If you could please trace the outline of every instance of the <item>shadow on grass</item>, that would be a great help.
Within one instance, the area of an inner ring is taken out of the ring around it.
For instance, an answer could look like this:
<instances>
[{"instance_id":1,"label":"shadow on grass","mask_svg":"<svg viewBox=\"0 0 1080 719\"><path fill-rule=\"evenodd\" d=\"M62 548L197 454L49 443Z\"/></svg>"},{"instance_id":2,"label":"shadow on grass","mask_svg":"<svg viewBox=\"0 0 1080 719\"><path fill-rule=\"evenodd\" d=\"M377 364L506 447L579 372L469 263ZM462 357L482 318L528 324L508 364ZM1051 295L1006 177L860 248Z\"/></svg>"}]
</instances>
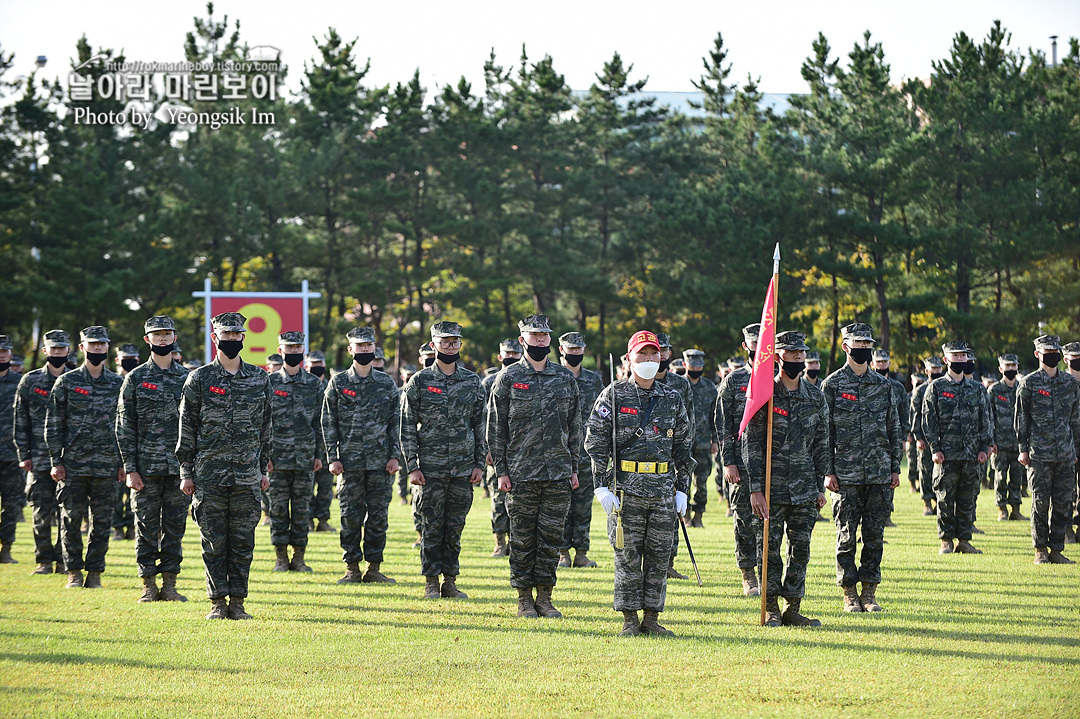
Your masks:
<instances>
[{"instance_id":1,"label":"shadow on grass","mask_svg":"<svg viewBox=\"0 0 1080 719\"><path fill-rule=\"evenodd\" d=\"M114 657L104 657L66 653L36 651L32 653L0 652L0 660L47 665L117 665L125 667L173 672L209 673L235 675L254 673L256 670L237 669L200 665L181 665L170 662L153 662L134 659Z\"/></svg>"}]
</instances>

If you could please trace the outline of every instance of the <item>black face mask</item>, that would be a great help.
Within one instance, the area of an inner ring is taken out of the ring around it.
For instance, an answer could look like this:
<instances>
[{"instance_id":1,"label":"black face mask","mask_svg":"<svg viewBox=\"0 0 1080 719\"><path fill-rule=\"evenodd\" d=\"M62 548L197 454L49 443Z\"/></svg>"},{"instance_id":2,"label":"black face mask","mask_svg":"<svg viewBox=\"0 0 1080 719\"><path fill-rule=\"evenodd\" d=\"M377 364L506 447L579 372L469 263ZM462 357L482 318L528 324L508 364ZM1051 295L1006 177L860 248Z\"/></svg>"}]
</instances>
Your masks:
<instances>
[{"instance_id":1,"label":"black face mask","mask_svg":"<svg viewBox=\"0 0 1080 719\"><path fill-rule=\"evenodd\" d=\"M287 353L283 355L284 364L285 364L291 367L295 367L301 364L304 357L303 353Z\"/></svg>"},{"instance_id":2,"label":"black face mask","mask_svg":"<svg viewBox=\"0 0 1080 719\"><path fill-rule=\"evenodd\" d=\"M754 361L756 352L753 350L748 350L748 360L751 364Z\"/></svg>"},{"instance_id":3,"label":"black face mask","mask_svg":"<svg viewBox=\"0 0 1080 719\"><path fill-rule=\"evenodd\" d=\"M889 374L889 370L874 370L883 377L888 378Z\"/></svg>"},{"instance_id":4,"label":"black face mask","mask_svg":"<svg viewBox=\"0 0 1080 719\"><path fill-rule=\"evenodd\" d=\"M121 366L125 371L129 372L139 365L139 358L123 358L121 361Z\"/></svg>"},{"instance_id":5,"label":"black face mask","mask_svg":"<svg viewBox=\"0 0 1080 719\"><path fill-rule=\"evenodd\" d=\"M805 361L797 362L781 361L782 372L792 379L796 379L801 372L805 369Z\"/></svg>"},{"instance_id":6,"label":"black face mask","mask_svg":"<svg viewBox=\"0 0 1080 719\"><path fill-rule=\"evenodd\" d=\"M567 364L571 367L576 367L580 365L583 360L584 355L577 355L567 354L562 356Z\"/></svg>"},{"instance_id":7,"label":"black face mask","mask_svg":"<svg viewBox=\"0 0 1080 719\"><path fill-rule=\"evenodd\" d=\"M1014 369L1009 370L1005 370L1002 375L1009 380L1013 380L1018 375L1018 371Z\"/></svg>"},{"instance_id":8,"label":"black face mask","mask_svg":"<svg viewBox=\"0 0 1080 719\"><path fill-rule=\"evenodd\" d=\"M509 366L518 362L519 359L508 357L501 359L502 366Z\"/></svg>"},{"instance_id":9,"label":"black face mask","mask_svg":"<svg viewBox=\"0 0 1080 719\"><path fill-rule=\"evenodd\" d=\"M668 371L670 364L671 359L669 357L668 359L659 361L659 365L658 372L664 372Z\"/></svg>"},{"instance_id":10,"label":"black face mask","mask_svg":"<svg viewBox=\"0 0 1080 719\"><path fill-rule=\"evenodd\" d=\"M967 362L949 362L949 370L955 374L965 374L967 367Z\"/></svg>"},{"instance_id":11,"label":"black face mask","mask_svg":"<svg viewBox=\"0 0 1080 719\"><path fill-rule=\"evenodd\" d=\"M805 371L806 376L811 379L817 379L820 374L820 369L809 369Z\"/></svg>"},{"instance_id":12,"label":"black face mask","mask_svg":"<svg viewBox=\"0 0 1080 719\"><path fill-rule=\"evenodd\" d=\"M1080 370L1080 358L1074 358L1069 361L1069 366L1074 370Z\"/></svg>"},{"instance_id":13,"label":"black face mask","mask_svg":"<svg viewBox=\"0 0 1080 719\"><path fill-rule=\"evenodd\" d=\"M172 354L174 351L174 346L173 344L161 346L151 344L150 348L153 354L160 356L164 356Z\"/></svg>"},{"instance_id":14,"label":"black face mask","mask_svg":"<svg viewBox=\"0 0 1080 719\"><path fill-rule=\"evenodd\" d=\"M352 358L358 365L365 366L369 364L375 359L375 352L368 352L366 353L358 353L352 354Z\"/></svg>"},{"instance_id":15,"label":"black face mask","mask_svg":"<svg viewBox=\"0 0 1080 719\"><path fill-rule=\"evenodd\" d=\"M63 367L67 362L67 358L63 356L50 356L46 358L48 364L49 364L56 368Z\"/></svg>"},{"instance_id":16,"label":"black face mask","mask_svg":"<svg viewBox=\"0 0 1080 719\"><path fill-rule=\"evenodd\" d=\"M550 346L539 347L535 346L527 345L526 350L530 358L531 358L535 361L539 361L545 359L550 352Z\"/></svg>"},{"instance_id":17,"label":"black face mask","mask_svg":"<svg viewBox=\"0 0 1080 719\"><path fill-rule=\"evenodd\" d=\"M943 376L945 372L931 372L928 377L932 380L937 379Z\"/></svg>"},{"instance_id":18,"label":"black face mask","mask_svg":"<svg viewBox=\"0 0 1080 719\"><path fill-rule=\"evenodd\" d=\"M703 373L703 370L688 370L687 373L689 377L693 379L697 379L701 377Z\"/></svg>"},{"instance_id":19,"label":"black face mask","mask_svg":"<svg viewBox=\"0 0 1080 719\"><path fill-rule=\"evenodd\" d=\"M872 359L872 348L852 348L849 353L851 360L857 364L866 364Z\"/></svg>"},{"instance_id":20,"label":"black face mask","mask_svg":"<svg viewBox=\"0 0 1080 719\"><path fill-rule=\"evenodd\" d=\"M12 362L8 361L6 362L0 362L0 372L2 372L7 371L10 367Z\"/></svg>"},{"instance_id":21,"label":"black face mask","mask_svg":"<svg viewBox=\"0 0 1080 719\"><path fill-rule=\"evenodd\" d=\"M243 347L243 340L220 340L217 344L218 349L229 359L235 359L242 349Z\"/></svg>"},{"instance_id":22,"label":"black face mask","mask_svg":"<svg viewBox=\"0 0 1080 719\"><path fill-rule=\"evenodd\" d=\"M315 376L321 378L325 373L327 369L323 366L314 366L309 369L310 373Z\"/></svg>"},{"instance_id":23,"label":"black face mask","mask_svg":"<svg viewBox=\"0 0 1080 719\"><path fill-rule=\"evenodd\" d=\"M976 368L976 364L975 361L969 360L965 365L964 374L973 374Z\"/></svg>"},{"instance_id":24,"label":"black face mask","mask_svg":"<svg viewBox=\"0 0 1080 719\"><path fill-rule=\"evenodd\" d=\"M445 364L452 364L457 362L460 356L460 352L456 352L452 354L449 354L441 352L437 352L437 359L441 362Z\"/></svg>"},{"instance_id":25,"label":"black face mask","mask_svg":"<svg viewBox=\"0 0 1080 719\"><path fill-rule=\"evenodd\" d=\"M435 360L435 356L428 356L422 360L424 368L430 367L434 364Z\"/></svg>"},{"instance_id":26,"label":"black face mask","mask_svg":"<svg viewBox=\"0 0 1080 719\"><path fill-rule=\"evenodd\" d=\"M1048 352L1043 355L1041 361L1043 365L1052 368L1057 366L1061 362L1062 356L1060 352Z\"/></svg>"},{"instance_id":27,"label":"black face mask","mask_svg":"<svg viewBox=\"0 0 1080 719\"><path fill-rule=\"evenodd\" d=\"M100 366L107 358L109 353L104 353L86 352L85 355L87 362L94 366Z\"/></svg>"}]
</instances>

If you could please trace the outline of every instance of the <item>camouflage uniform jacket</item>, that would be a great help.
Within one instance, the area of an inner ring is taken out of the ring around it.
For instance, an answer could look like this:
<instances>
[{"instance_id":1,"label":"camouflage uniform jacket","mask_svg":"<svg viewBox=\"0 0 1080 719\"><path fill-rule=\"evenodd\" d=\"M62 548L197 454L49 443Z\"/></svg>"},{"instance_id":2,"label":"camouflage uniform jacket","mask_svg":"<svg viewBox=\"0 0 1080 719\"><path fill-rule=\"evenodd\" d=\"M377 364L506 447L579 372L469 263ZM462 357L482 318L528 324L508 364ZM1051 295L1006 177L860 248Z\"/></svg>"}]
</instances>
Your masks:
<instances>
[{"instance_id":1,"label":"camouflage uniform jacket","mask_svg":"<svg viewBox=\"0 0 1080 719\"><path fill-rule=\"evenodd\" d=\"M597 399L604 388L604 383L599 373L582 367L577 381L580 393L578 401L578 406L581 417L580 444L578 450L579 469L590 467L590 460L584 449L585 427L591 411Z\"/></svg>"},{"instance_id":2,"label":"camouflage uniform jacket","mask_svg":"<svg viewBox=\"0 0 1080 719\"><path fill-rule=\"evenodd\" d=\"M741 453L741 444L738 438L738 432L744 413L750 376L749 368L743 367L731 372L722 382L719 389L714 412L714 427L720 447L719 457L723 466L735 465L742 474L746 472Z\"/></svg>"},{"instance_id":3,"label":"camouflage uniform jacket","mask_svg":"<svg viewBox=\"0 0 1080 719\"><path fill-rule=\"evenodd\" d=\"M406 470L410 472L420 469L427 478L469 477L473 469L484 469L487 450L484 434L485 398L479 377L458 362L453 374L447 376L434 364L415 373L401 391L400 410L400 445Z\"/></svg>"},{"instance_id":4,"label":"camouflage uniform jacket","mask_svg":"<svg viewBox=\"0 0 1080 719\"><path fill-rule=\"evenodd\" d=\"M14 406L14 439L18 454L19 462L31 460L35 471L48 472L50 465L50 459L44 436L46 410L56 379L49 371L46 366L24 374L18 385Z\"/></svg>"},{"instance_id":5,"label":"camouflage uniform jacket","mask_svg":"<svg viewBox=\"0 0 1080 719\"><path fill-rule=\"evenodd\" d=\"M487 437L496 470L496 476L509 476L512 482L527 481L568 481L578 469L581 448L582 418L579 408L579 388L576 379L569 369L550 361L537 373L524 357L518 362L510 365L497 375L492 393L491 408L487 428Z\"/></svg>"},{"instance_id":6,"label":"camouflage uniform jacket","mask_svg":"<svg viewBox=\"0 0 1080 719\"><path fill-rule=\"evenodd\" d=\"M115 477L120 460L115 431L116 412L122 380L118 374L103 367L100 377L95 380L84 365L59 377L53 387L46 412L45 427L45 441L48 446L52 466L63 465L68 476Z\"/></svg>"},{"instance_id":7,"label":"camouflage uniform jacket","mask_svg":"<svg viewBox=\"0 0 1080 719\"><path fill-rule=\"evenodd\" d=\"M714 410L717 398L717 387L711 380L703 375L698 380L696 384L687 380L693 395L693 408L695 417L694 450L709 450L716 434L714 425L715 419Z\"/></svg>"},{"instance_id":8,"label":"camouflage uniform jacket","mask_svg":"<svg viewBox=\"0 0 1080 719\"><path fill-rule=\"evenodd\" d=\"M242 361L236 375L228 373L216 358L212 363L193 370L186 376L180 407L180 429L176 452L182 479L193 479L198 486L257 486L267 470L272 441L272 422L268 373L258 367Z\"/></svg>"},{"instance_id":9,"label":"camouflage uniform jacket","mask_svg":"<svg viewBox=\"0 0 1080 719\"><path fill-rule=\"evenodd\" d=\"M632 378L618 381L603 390L589 415L586 427L585 450L591 458L595 487L604 487L642 497L669 497L677 490L687 494L696 464L692 454L692 424L681 396L673 387L657 382L649 390L641 389ZM612 447L612 422L616 423L616 439L620 466L623 461L668 463L667 471L646 473L619 471L615 487L611 469ZM657 398L642 437L628 444L643 420L651 397Z\"/></svg>"},{"instance_id":10,"label":"camouflage uniform jacket","mask_svg":"<svg viewBox=\"0 0 1080 719\"><path fill-rule=\"evenodd\" d=\"M1029 452L1032 460L1047 462L1074 462L1080 453L1080 383L1067 373L1060 370L1052 378L1042 368L1021 378L1018 383L1016 409L1014 423L1020 452Z\"/></svg>"},{"instance_id":11,"label":"camouflage uniform jacket","mask_svg":"<svg viewBox=\"0 0 1080 719\"><path fill-rule=\"evenodd\" d=\"M284 368L269 374L271 411L273 429L270 456L275 469L288 470L311 471L317 450L321 444L320 410L323 400L323 387L320 379L301 368L295 375L289 375Z\"/></svg>"},{"instance_id":12,"label":"camouflage uniform jacket","mask_svg":"<svg viewBox=\"0 0 1080 719\"><path fill-rule=\"evenodd\" d=\"M909 433L911 424L910 415L910 399L903 383L892 377L888 377L892 391L892 398L898 409L901 432L903 433L902 442L906 440Z\"/></svg>"},{"instance_id":13,"label":"camouflage uniform jacket","mask_svg":"<svg viewBox=\"0 0 1080 719\"><path fill-rule=\"evenodd\" d=\"M484 421L485 432L490 411L490 402L492 390L498 373L502 371L501 366L498 372L485 376L481 381L481 385L484 395L485 406Z\"/></svg>"},{"instance_id":14,"label":"camouflage uniform jacket","mask_svg":"<svg viewBox=\"0 0 1080 719\"><path fill-rule=\"evenodd\" d=\"M322 434L328 462L341 461L347 472L372 471L384 471L390 459L402 460L399 445L400 391L388 374L373 371L365 378L357 374L353 366L346 371L336 374L327 384L322 401Z\"/></svg>"},{"instance_id":15,"label":"camouflage uniform jacket","mask_svg":"<svg viewBox=\"0 0 1080 719\"><path fill-rule=\"evenodd\" d=\"M774 381L773 409L772 466L769 502L797 505L816 501L818 495L824 492L824 477L828 470L829 440L828 409L823 392L802 378L796 391L788 391L779 378ZM765 464L768 405L754 415L742 437L742 452L749 477L749 491L754 492L765 492Z\"/></svg>"},{"instance_id":16,"label":"camouflage uniform jacket","mask_svg":"<svg viewBox=\"0 0 1080 719\"><path fill-rule=\"evenodd\" d=\"M987 390L991 407L991 416L994 434L993 441L999 451L1005 451L1018 452L1018 445L1014 422L1018 382L1014 382L1013 387L1009 387L1004 380L999 380L990 386Z\"/></svg>"},{"instance_id":17,"label":"camouflage uniform jacket","mask_svg":"<svg viewBox=\"0 0 1080 719\"><path fill-rule=\"evenodd\" d=\"M985 389L977 382L966 378L956 383L946 375L931 382L923 400L922 418L924 434L930 453L942 452L947 461L975 460L980 452L988 452L993 440L988 400Z\"/></svg>"},{"instance_id":18,"label":"camouflage uniform jacket","mask_svg":"<svg viewBox=\"0 0 1080 719\"><path fill-rule=\"evenodd\" d=\"M909 425L904 428L908 433L914 436L916 440L921 440L925 442L926 438L923 430L922 417L923 403L926 392L929 386L929 382L919 385L912 393L909 408Z\"/></svg>"},{"instance_id":19,"label":"camouflage uniform jacket","mask_svg":"<svg viewBox=\"0 0 1080 719\"><path fill-rule=\"evenodd\" d=\"M22 375L9 369L7 373L0 379L0 462L13 462L17 461L18 454L15 443L14 421L16 397Z\"/></svg>"},{"instance_id":20,"label":"camouflage uniform jacket","mask_svg":"<svg viewBox=\"0 0 1080 719\"><path fill-rule=\"evenodd\" d=\"M903 452L902 444L905 434L901 431L898 408L892 399L892 389L887 379L869 369L860 377L846 364L823 381L822 389L829 407L830 437L829 475L837 475L839 485L890 484L892 473L899 473Z\"/></svg>"},{"instance_id":21,"label":"camouflage uniform jacket","mask_svg":"<svg viewBox=\"0 0 1080 719\"><path fill-rule=\"evenodd\" d=\"M180 468L175 452L179 429L179 405L184 383L189 372L180 363L173 361L168 369L162 370L149 358L129 373L123 380L116 418L116 435L125 473L137 472L146 477L153 476L179 475Z\"/></svg>"},{"instance_id":22,"label":"camouflage uniform jacket","mask_svg":"<svg viewBox=\"0 0 1080 719\"><path fill-rule=\"evenodd\" d=\"M663 377L658 377L656 381L669 387L676 389L679 393L683 401L686 411L691 423L690 429L692 436L692 446L697 446L696 429L696 421L695 398L693 388L688 379L671 371L667 371Z\"/></svg>"}]
</instances>

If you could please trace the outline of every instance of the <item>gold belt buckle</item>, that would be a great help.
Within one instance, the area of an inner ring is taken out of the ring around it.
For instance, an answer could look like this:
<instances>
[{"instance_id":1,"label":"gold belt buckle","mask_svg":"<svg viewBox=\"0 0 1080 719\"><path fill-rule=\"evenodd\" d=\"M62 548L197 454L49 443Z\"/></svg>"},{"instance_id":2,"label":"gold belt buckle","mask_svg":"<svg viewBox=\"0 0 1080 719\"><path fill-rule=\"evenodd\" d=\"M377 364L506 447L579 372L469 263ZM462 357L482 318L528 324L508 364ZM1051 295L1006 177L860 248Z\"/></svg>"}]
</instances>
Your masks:
<instances>
[{"instance_id":1,"label":"gold belt buckle","mask_svg":"<svg viewBox=\"0 0 1080 719\"><path fill-rule=\"evenodd\" d=\"M663 474L668 473L669 463L665 462L661 462L658 466L658 473Z\"/></svg>"},{"instance_id":2,"label":"gold belt buckle","mask_svg":"<svg viewBox=\"0 0 1080 719\"><path fill-rule=\"evenodd\" d=\"M632 473L636 471L636 463L631 461L622 460L620 463L620 467L621 471L628 472Z\"/></svg>"},{"instance_id":3,"label":"gold belt buckle","mask_svg":"<svg viewBox=\"0 0 1080 719\"><path fill-rule=\"evenodd\" d=\"M641 473L656 473L656 462L638 462L638 471Z\"/></svg>"}]
</instances>

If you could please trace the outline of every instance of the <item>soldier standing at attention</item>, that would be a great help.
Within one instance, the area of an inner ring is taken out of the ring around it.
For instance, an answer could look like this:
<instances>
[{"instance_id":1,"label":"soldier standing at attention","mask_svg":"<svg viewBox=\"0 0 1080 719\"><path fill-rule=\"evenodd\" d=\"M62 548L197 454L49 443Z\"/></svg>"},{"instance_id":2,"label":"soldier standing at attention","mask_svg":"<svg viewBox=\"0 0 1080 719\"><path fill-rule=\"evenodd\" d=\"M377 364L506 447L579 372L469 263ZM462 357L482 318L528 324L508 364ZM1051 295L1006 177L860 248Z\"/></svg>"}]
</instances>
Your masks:
<instances>
[{"instance_id":1,"label":"soldier standing at attention","mask_svg":"<svg viewBox=\"0 0 1080 719\"><path fill-rule=\"evenodd\" d=\"M1051 334L1034 339L1035 356L1040 362L1039 369L1018 380L1017 403L1014 421L1020 453L1019 462L1026 467L1032 502L1031 515L1031 528L1036 564L1048 563L1067 564L1076 563L1063 555L1066 529L1069 524L1075 486L1077 456L1080 451L1080 382L1057 369L1062 357L1061 339Z\"/></svg>"},{"instance_id":2,"label":"soldier standing at attention","mask_svg":"<svg viewBox=\"0 0 1080 719\"><path fill-rule=\"evenodd\" d=\"M820 388L820 353L816 351L808 351L806 354L806 369L802 377L813 386Z\"/></svg>"},{"instance_id":3,"label":"soldier standing at attention","mask_svg":"<svg viewBox=\"0 0 1080 719\"><path fill-rule=\"evenodd\" d=\"M126 483L122 483L119 488L112 527L113 529L112 540L135 540L135 519L132 509L131 491ZM137 347L129 342L119 346L115 351L116 372L123 379L134 369L139 365L139 352Z\"/></svg>"},{"instance_id":4,"label":"soldier standing at attention","mask_svg":"<svg viewBox=\"0 0 1080 719\"><path fill-rule=\"evenodd\" d=\"M138 602L167 601L186 601L186 597L177 592L176 583L183 557L182 545L191 498L180 490L180 467L174 453L179 432L179 402L188 372L171 357L176 330L173 319L167 316L154 316L144 322L144 339L152 350L149 360L131 371L123 380L116 418L116 437L135 516L136 536L135 542L136 562L144 588ZM155 578L162 575L162 588L158 589Z\"/></svg>"},{"instance_id":5,"label":"soldier standing at attention","mask_svg":"<svg viewBox=\"0 0 1080 719\"><path fill-rule=\"evenodd\" d=\"M923 430L922 413L924 399L930 383L944 375L942 361L936 357L931 357L924 360L928 381L913 390L909 408L910 427L904 429L916 439L919 486L924 505L923 516L932 516L936 514L934 503L935 498L932 481L933 469L933 462Z\"/></svg>"},{"instance_id":6,"label":"soldier standing at attention","mask_svg":"<svg viewBox=\"0 0 1080 719\"><path fill-rule=\"evenodd\" d=\"M707 505L708 485L707 481L713 464L713 456L717 454L719 447L715 439L714 412L717 396L717 387L709 378L704 377L705 353L698 349L688 349L683 352L683 358L687 371L686 375L692 391L695 429L693 452L694 458L697 463L695 470L695 490L688 509L693 513L689 526L703 528L702 516Z\"/></svg>"},{"instance_id":7,"label":"soldier standing at attention","mask_svg":"<svg viewBox=\"0 0 1080 719\"><path fill-rule=\"evenodd\" d=\"M137 346L128 342L119 346L115 352L116 373L122 378L132 371L140 362L139 352Z\"/></svg>"},{"instance_id":8,"label":"soldier standing at attention","mask_svg":"<svg viewBox=\"0 0 1080 719\"><path fill-rule=\"evenodd\" d=\"M682 398L688 415L691 420L691 431L694 432L694 419L696 415L694 408L694 396L690 383L686 378L669 371L672 354L672 347L670 336L666 333L656 333L660 346L660 366L655 378L656 382L669 386L677 390ZM675 568L674 563L679 544L679 528L677 523L674 529L672 545L672 553L668 571L668 578L685 580L689 577L684 575Z\"/></svg>"},{"instance_id":9,"label":"soldier standing at attention","mask_svg":"<svg viewBox=\"0 0 1080 719\"><path fill-rule=\"evenodd\" d=\"M829 406L830 448L825 487L834 493L833 514L837 530L837 578L843 592L843 607L846 612L882 611L876 600L876 588L881 580L880 564L883 550L883 533L893 489L898 486L904 434L900 426L898 407L893 403L891 386L885 378L869 369L874 341L871 326L854 322L842 328L842 347L847 354L846 364L823 381L822 390ZM857 534L860 529L863 546L860 567L856 560ZM862 585L861 596L855 587L860 581Z\"/></svg>"},{"instance_id":10,"label":"soldier standing at attention","mask_svg":"<svg viewBox=\"0 0 1080 719\"><path fill-rule=\"evenodd\" d=\"M340 541L347 573L337 583L396 583L380 571L388 526L388 509L392 496L394 474L400 466L399 433L399 390L387 374L374 371L375 330L371 327L352 328L346 335L352 364L349 370L334 375L325 391L322 412L322 431L331 473L338 477L337 493L341 507ZM367 560L366 572L361 575L359 563Z\"/></svg>"},{"instance_id":11,"label":"soldier standing at attention","mask_svg":"<svg viewBox=\"0 0 1080 719\"><path fill-rule=\"evenodd\" d=\"M15 539L16 518L22 514L25 482L25 472L20 469L13 431L14 414L13 409L21 375L11 370L12 342L8 335L0 335L0 508L0 563L18 563L11 555L11 549Z\"/></svg>"},{"instance_id":12,"label":"soldier standing at attention","mask_svg":"<svg viewBox=\"0 0 1080 719\"><path fill-rule=\"evenodd\" d=\"M571 499L571 490L577 489L581 427L578 384L570 369L548 361L551 332L547 315L531 315L518 322L520 341L527 355L498 374L493 389L487 431L488 440L498 479L498 488L508 493L506 501L511 527L510 558L511 584L518 592L518 616L559 618L563 615L551 603L560 546Z\"/></svg>"},{"instance_id":13,"label":"soldier standing at attention","mask_svg":"<svg viewBox=\"0 0 1080 719\"><path fill-rule=\"evenodd\" d=\"M892 392L892 399L898 410L902 430L905 434L904 443L912 442L913 438L908 430L910 426L910 400L903 382L896 378L894 374L890 372L891 357L887 349L875 349L872 356L873 360L873 370L889 380ZM889 517L886 521L886 527L896 527L891 519L891 515L894 510L894 500L895 490L893 490L889 504Z\"/></svg>"},{"instance_id":14,"label":"soldier standing at attention","mask_svg":"<svg viewBox=\"0 0 1080 719\"><path fill-rule=\"evenodd\" d=\"M371 364L373 369L381 372L385 372L385 354L383 348L380 346L376 346L374 351L375 357Z\"/></svg>"},{"instance_id":15,"label":"soldier standing at attention","mask_svg":"<svg viewBox=\"0 0 1080 719\"><path fill-rule=\"evenodd\" d=\"M593 500L593 480L591 464L584 450L584 430L582 430L578 451L579 463L577 468L579 484L571 493L571 504L564 528L559 567L591 568L598 565L586 555L590 547L590 536ZM598 372L583 368L581 364L586 346L583 336L577 332L567 332L559 338L561 364L575 375L580 392L578 402L582 429L595 402L605 384ZM571 562L570 548L576 551Z\"/></svg>"},{"instance_id":16,"label":"soldier standing at attention","mask_svg":"<svg viewBox=\"0 0 1080 719\"><path fill-rule=\"evenodd\" d=\"M114 431L121 378L103 366L108 356L109 338L105 327L93 326L82 329L80 347L86 357L83 365L57 379L50 396L45 419L45 438L51 461L51 476L58 484L57 499L61 509L61 539L64 561L69 576L68 587L100 588L116 501L120 460ZM89 503L90 530L85 559L87 573L85 585L81 571L84 567L81 526Z\"/></svg>"},{"instance_id":17,"label":"soldier standing at attention","mask_svg":"<svg viewBox=\"0 0 1080 719\"><path fill-rule=\"evenodd\" d=\"M24 372L25 357L20 354L12 354L10 361L10 369L20 374Z\"/></svg>"},{"instance_id":18,"label":"soldier standing at attention","mask_svg":"<svg viewBox=\"0 0 1080 719\"><path fill-rule=\"evenodd\" d=\"M818 511L825 503L823 480L828 468L828 409L822 392L799 377L805 366L804 355L808 348L804 333L788 331L777 334L775 342L779 371L774 381L773 399L772 468L769 503L765 497L766 452L768 405L763 406L753 417L742 437L742 452L749 477L750 500L755 515L761 519L770 518L768 574L764 579L766 595L766 626L820 626L821 622L800 614L813 529L817 522ZM780 546L786 535L788 546L786 571L781 557ZM778 597L785 597L786 607L781 615ZM756 526L763 535L763 523Z\"/></svg>"},{"instance_id":19,"label":"soldier standing at attention","mask_svg":"<svg viewBox=\"0 0 1080 719\"><path fill-rule=\"evenodd\" d=\"M461 535L473 498L473 487L481 482L486 452L483 423L485 414L484 393L477 375L463 367L460 358L462 339L461 326L454 322L442 321L431 325L431 349L437 358L432 366L421 369L409 380L400 396L400 444L411 484L420 489L414 500L414 515L420 518L422 574L426 577L424 599L450 598L467 599L467 594L455 587L460 568ZM440 588L440 573L444 577Z\"/></svg>"},{"instance_id":20,"label":"soldier standing at attention","mask_svg":"<svg viewBox=\"0 0 1080 719\"><path fill-rule=\"evenodd\" d=\"M692 453L693 425L678 390L654 381L661 359L658 335L648 331L639 331L627 342L631 376L604 388L589 415L585 445L593 466L595 495L608 515L608 536L614 551L614 610L623 613L624 621L620 636L652 635L673 637L673 633L658 623L658 614L664 610L673 528L687 509L687 494L695 464ZM616 548L617 511L621 517L625 547ZM645 615L639 623L638 612L643 610Z\"/></svg>"},{"instance_id":21,"label":"soldier standing at attention","mask_svg":"<svg viewBox=\"0 0 1080 719\"><path fill-rule=\"evenodd\" d=\"M1015 354L1002 354L997 358L1002 379L992 384L988 389L994 433L993 446L991 450L995 481L995 498L999 511L998 521L1029 519L1020 514L1021 496L1020 491L1023 469L1018 460L1019 452L1014 424L1017 385L1018 359Z\"/></svg>"},{"instance_id":22,"label":"soldier standing at attention","mask_svg":"<svg viewBox=\"0 0 1080 719\"><path fill-rule=\"evenodd\" d=\"M1080 342L1072 342L1062 346L1064 359L1068 367L1067 373L1076 380L1080 382ZM1077 491L1074 495L1074 515L1067 525L1066 532L1066 543L1075 543L1077 538L1072 526L1077 524L1077 531L1080 531L1080 502L1076 501L1080 498L1080 461L1076 464L1077 476Z\"/></svg>"},{"instance_id":23,"label":"soldier standing at attention","mask_svg":"<svg viewBox=\"0 0 1080 719\"><path fill-rule=\"evenodd\" d=\"M510 532L510 523L506 508L506 492L498 489L493 460L489 451L486 458L486 473L491 489L492 508L491 513L491 525L496 541L491 557L509 557L508 537ZM520 343L515 338L506 338L500 344L499 358L501 365L498 371L519 361L523 353ZM486 430L490 409L491 392L498 372L484 378L481 383L485 394L485 412L484 425Z\"/></svg>"},{"instance_id":24,"label":"soldier standing at attention","mask_svg":"<svg viewBox=\"0 0 1080 719\"><path fill-rule=\"evenodd\" d=\"M56 541L52 539L53 520L59 518L56 485L50 474L50 457L44 437L47 407L56 379L65 371L70 339L66 331L55 329L45 333L43 339L46 363L44 367L27 372L19 382L14 404L14 438L18 454L20 469L31 474L27 492L29 501L33 508L33 529L36 567L32 574L53 574L53 562L56 562L56 573L67 573L63 563L59 529Z\"/></svg>"},{"instance_id":25,"label":"soldier standing at attention","mask_svg":"<svg viewBox=\"0 0 1080 719\"><path fill-rule=\"evenodd\" d=\"M263 369L240 360L246 320L240 313L228 312L211 317L212 337L218 350L213 362L189 373L185 381L180 407L180 431L175 455L180 464L182 492L193 496L193 516L199 525L208 596L213 606L206 618L243 620L252 618L244 609L255 539L255 529L260 517L260 494L269 487L267 472L271 449L272 429L269 376Z\"/></svg>"},{"instance_id":26,"label":"soldier standing at attention","mask_svg":"<svg viewBox=\"0 0 1080 719\"><path fill-rule=\"evenodd\" d=\"M323 399L323 386L321 380L303 369L305 335L297 330L279 334L279 348L282 358L282 368L269 374L273 438L268 469L269 488L265 493L269 501L271 543L275 549L276 560L272 571L312 571L304 562L309 530L309 512L313 491L314 473L322 468L320 416ZM291 561L287 553L290 544L294 550Z\"/></svg>"},{"instance_id":27,"label":"soldier standing at attention","mask_svg":"<svg viewBox=\"0 0 1080 719\"><path fill-rule=\"evenodd\" d=\"M334 476L330 473L325 455L321 430L317 434L317 449L316 454L323 462L322 466L314 472L314 485L313 498L309 507L309 531L324 532L333 532L337 531L329 522L331 505L334 495ZM324 353L318 350L312 350L305 356L306 371L320 379L323 394L329 380ZM320 428L321 422L322 402L318 408Z\"/></svg>"}]
</instances>

